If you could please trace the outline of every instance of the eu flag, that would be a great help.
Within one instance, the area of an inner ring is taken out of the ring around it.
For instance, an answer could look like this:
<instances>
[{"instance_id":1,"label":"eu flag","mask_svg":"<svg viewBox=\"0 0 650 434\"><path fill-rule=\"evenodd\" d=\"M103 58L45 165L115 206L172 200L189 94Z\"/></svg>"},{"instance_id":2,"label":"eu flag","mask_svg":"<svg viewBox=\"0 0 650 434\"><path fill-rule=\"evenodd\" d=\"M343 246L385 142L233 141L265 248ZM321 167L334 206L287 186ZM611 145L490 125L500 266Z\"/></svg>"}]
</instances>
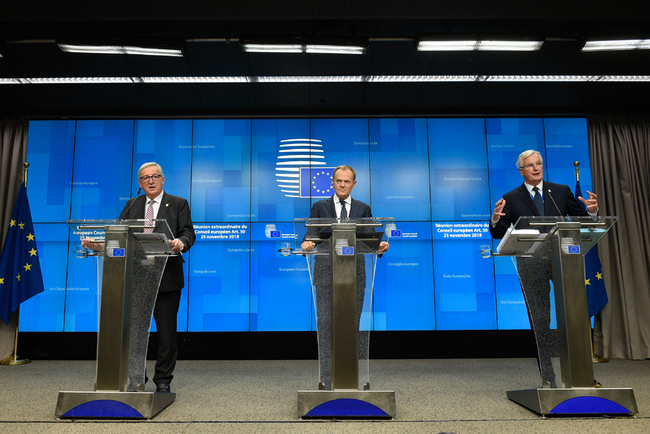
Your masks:
<instances>
[{"instance_id":1,"label":"eu flag","mask_svg":"<svg viewBox=\"0 0 650 434\"><path fill-rule=\"evenodd\" d=\"M594 246L584 257L585 262L586 290L587 296L589 317L593 316L602 310L602 309L608 302L608 298L602 274L602 266L598 256L597 246ZM576 198L582 195L579 179L576 181L575 194ZM585 208L583 203L579 201L580 205Z\"/></svg>"},{"instance_id":2,"label":"eu flag","mask_svg":"<svg viewBox=\"0 0 650 434\"><path fill-rule=\"evenodd\" d=\"M0 257L0 316L5 323L9 322L10 315L19 308L20 304L35 295L44 291L44 287L32 221L25 185L22 184L10 222L8 233Z\"/></svg>"},{"instance_id":3,"label":"eu flag","mask_svg":"<svg viewBox=\"0 0 650 434\"><path fill-rule=\"evenodd\" d=\"M333 174L335 167L326 167L318 168L302 167L300 170L300 198L326 198L331 196L334 194L334 190L332 182Z\"/></svg>"}]
</instances>

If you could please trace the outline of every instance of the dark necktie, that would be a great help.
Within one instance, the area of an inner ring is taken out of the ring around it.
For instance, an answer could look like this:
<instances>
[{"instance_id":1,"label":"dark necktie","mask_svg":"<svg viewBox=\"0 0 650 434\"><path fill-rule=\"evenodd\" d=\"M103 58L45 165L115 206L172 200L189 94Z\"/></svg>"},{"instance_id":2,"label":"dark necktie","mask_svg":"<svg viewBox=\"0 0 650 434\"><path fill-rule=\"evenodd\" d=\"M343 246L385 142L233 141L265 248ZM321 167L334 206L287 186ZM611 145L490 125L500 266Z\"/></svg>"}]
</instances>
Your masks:
<instances>
[{"instance_id":1,"label":"dark necktie","mask_svg":"<svg viewBox=\"0 0 650 434\"><path fill-rule=\"evenodd\" d=\"M149 202L145 217L147 225L151 225L153 222L153 212L154 214L153 208L154 200L149 201ZM143 232L146 233L153 233L153 228L145 228Z\"/></svg>"},{"instance_id":2,"label":"dark necktie","mask_svg":"<svg viewBox=\"0 0 650 434\"><path fill-rule=\"evenodd\" d=\"M544 210L544 204L538 187L534 187L533 189L534 193L534 202L538 210L540 216L544 216L545 215Z\"/></svg>"},{"instance_id":3,"label":"dark necktie","mask_svg":"<svg viewBox=\"0 0 650 434\"><path fill-rule=\"evenodd\" d=\"M345 206L345 202L341 200L340 202L341 206L341 219L347 219L348 217L348 215Z\"/></svg>"}]
</instances>

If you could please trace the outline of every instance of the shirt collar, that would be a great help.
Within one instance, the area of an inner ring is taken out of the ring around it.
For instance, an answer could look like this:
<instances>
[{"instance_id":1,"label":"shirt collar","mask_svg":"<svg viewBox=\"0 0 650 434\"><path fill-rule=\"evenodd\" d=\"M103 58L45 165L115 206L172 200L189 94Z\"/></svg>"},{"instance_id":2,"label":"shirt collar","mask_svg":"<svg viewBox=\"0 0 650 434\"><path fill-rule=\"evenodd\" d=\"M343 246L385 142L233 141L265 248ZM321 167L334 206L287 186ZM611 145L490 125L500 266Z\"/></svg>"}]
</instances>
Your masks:
<instances>
[{"instance_id":1,"label":"shirt collar","mask_svg":"<svg viewBox=\"0 0 650 434\"><path fill-rule=\"evenodd\" d=\"M543 186L544 182L542 179L538 185L534 186L524 182L524 184L527 189L529 193L529 194L534 195L533 189L534 187L538 187L540 191L541 194L543 194Z\"/></svg>"},{"instance_id":2,"label":"shirt collar","mask_svg":"<svg viewBox=\"0 0 650 434\"><path fill-rule=\"evenodd\" d=\"M149 200L153 200L157 203L155 204L161 204L163 195L164 195L164 191L161 191L161 192L158 196L153 199L146 198L146 202L147 204L151 201Z\"/></svg>"}]
</instances>

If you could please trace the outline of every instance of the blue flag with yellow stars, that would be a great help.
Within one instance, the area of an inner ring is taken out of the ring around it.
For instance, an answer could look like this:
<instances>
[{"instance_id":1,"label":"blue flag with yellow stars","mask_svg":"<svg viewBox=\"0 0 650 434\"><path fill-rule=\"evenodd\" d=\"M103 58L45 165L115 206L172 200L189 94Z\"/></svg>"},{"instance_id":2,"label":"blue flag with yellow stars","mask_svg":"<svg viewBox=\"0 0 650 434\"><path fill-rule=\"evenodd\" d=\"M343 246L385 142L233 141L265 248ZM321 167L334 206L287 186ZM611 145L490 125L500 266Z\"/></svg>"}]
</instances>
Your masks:
<instances>
[{"instance_id":1,"label":"blue flag with yellow stars","mask_svg":"<svg viewBox=\"0 0 650 434\"><path fill-rule=\"evenodd\" d=\"M22 184L10 222L5 242L0 257L0 316L5 323L9 322L10 315L19 308L20 304L35 295L44 291L44 287L33 226L25 185Z\"/></svg>"},{"instance_id":2,"label":"blue flag with yellow stars","mask_svg":"<svg viewBox=\"0 0 650 434\"><path fill-rule=\"evenodd\" d=\"M595 246L584 256L585 266L585 275L589 317L593 316L602 310L602 309L608 302L608 298L602 274L602 266L598 255L597 246ZM576 198L582 195L579 179L576 181L575 196ZM586 209L583 203L579 202L582 207Z\"/></svg>"}]
</instances>

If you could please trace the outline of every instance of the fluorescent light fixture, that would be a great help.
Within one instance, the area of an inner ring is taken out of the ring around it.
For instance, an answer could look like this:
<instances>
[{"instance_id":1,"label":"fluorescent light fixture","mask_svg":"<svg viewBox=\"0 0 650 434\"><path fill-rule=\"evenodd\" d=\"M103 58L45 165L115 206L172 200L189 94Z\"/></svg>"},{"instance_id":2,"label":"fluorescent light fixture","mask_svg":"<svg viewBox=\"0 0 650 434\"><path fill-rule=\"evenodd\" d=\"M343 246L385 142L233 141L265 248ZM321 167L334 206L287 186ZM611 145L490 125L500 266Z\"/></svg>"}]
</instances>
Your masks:
<instances>
[{"instance_id":1,"label":"fluorescent light fixture","mask_svg":"<svg viewBox=\"0 0 650 434\"><path fill-rule=\"evenodd\" d=\"M266 53L302 53L303 49L302 45L290 44L242 44L243 49L247 52Z\"/></svg>"},{"instance_id":2,"label":"fluorescent light fixture","mask_svg":"<svg viewBox=\"0 0 650 434\"><path fill-rule=\"evenodd\" d=\"M230 76L164 77L58 77L24 78L0 78L0 85L41 84L152 84L160 83L165 84L176 84L191 83L196 84L227 83L412 83L435 82L443 83L464 82L590 82L596 83L601 82L607 83L616 82L622 83L641 82L650 82L650 75L411 75L369 75L359 75L355 76Z\"/></svg>"},{"instance_id":3,"label":"fluorescent light fixture","mask_svg":"<svg viewBox=\"0 0 650 434\"><path fill-rule=\"evenodd\" d=\"M251 78L254 82L265 83L306 83L343 82L361 82L366 81L364 76L260 76Z\"/></svg>"},{"instance_id":4,"label":"fluorescent light fixture","mask_svg":"<svg viewBox=\"0 0 650 434\"><path fill-rule=\"evenodd\" d=\"M364 54L365 50L365 47L357 46L347 46L325 45L306 45L305 52L311 54L311 53L334 54Z\"/></svg>"},{"instance_id":5,"label":"fluorescent light fixture","mask_svg":"<svg viewBox=\"0 0 650 434\"><path fill-rule=\"evenodd\" d=\"M539 51L543 45L543 41L538 41L534 40L530 41L526 40L516 41L485 40L478 42L478 50L481 51Z\"/></svg>"},{"instance_id":6,"label":"fluorescent light fixture","mask_svg":"<svg viewBox=\"0 0 650 434\"><path fill-rule=\"evenodd\" d=\"M441 75L417 75L407 76L386 75L382 76L368 76L366 82L387 83L393 82L393 83L416 82L468 82L475 81L477 77L476 75L453 75L449 76Z\"/></svg>"},{"instance_id":7,"label":"fluorescent light fixture","mask_svg":"<svg viewBox=\"0 0 650 434\"><path fill-rule=\"evenodd\" d=\"M478 81L497 82L584 82L589 81L594 76L582 75L556 75L552 76L534 75L494 75L492 76L481 76Z\"/></svg>"},{"instance_id":8,"label":"fluorescent light fixture","mask_svg":"<svg viewBox=\"0 0 650 434\"><path fill-rule=\"evenodd\" d=\"M183 57L183 53L181 48L175 47L164 48L158 47L147 47L132 45L104 44L74 44L61 42L57 44L63 52L90 54L122 54L171 57Z\"/></svg>"},{"instance_id":9,"label":"fluorescent light fixture","mask_svg":"<svg viewBox=\"0 0 650 434\"><path fill-rule=\"evenodd\" d=\"M471 40L451 41L447 40L441 41L425 40L421 40L418 44L418 51L474 51L476 48L477 41Z\"/></svg>"},{"instance_id":10,"label":"fluorescent light fixture","mask_svg":"<svg viewBox=\"0 0 650 434\"><path fill-rule=\"evenodd\" d=\"M587 41L581 51L612 51L637 50L650 49L650 39L633 39L629 40L611 40L591 41Z\"/></svg>"},{"instance_id":11,"label":"fluorescent light fixture","mask_svg":"<svg viewBox=\"0 0 650 434\"><path fill-rule=\"evenodd\" d=\"M48 77L44 78L37 78L19 79L21 80L25 80L29 83L22 83L25 84L131 84L140 82L140 79L136 77Z\"/></svg>"},{"instance_id":12,"label":"fluorescent light fixture","mask_svg":"<svg viewBox=\"0 0 650 434\"><path fill-rule=\"evenodd\" d=\"M141 80L145 83L160 83L164 84L193 83L199 84L204 83L244 83L251 82L251 78L244 76L208 76L202 77L142 77Z\"/></svg>"},{"instance_id":13,"label":"fluorescent light fixture","mask_svg":"<svg viewBox=\"0 0 650 434\"><path fill-rule=\"evenodd\" d=\"M539 51L544 41L534 40L475 40L471 39L457 40L451 40L447 39L443 40L423 39L419 39L417 47L417 51Z\"/></svg>"},{"instance_id":14,"label":"fluorescent light fixture","mask_svg":"<svg viewBox=\"0 0 650 434\"><path fill-rule=\"evenodd\" d=\"M240 35L239 42L244 51L254 53L297 53L320 54L364 54L368 45L368 38L332 36L303 36L281 35Z\"/></svg>"}]
</instances>

